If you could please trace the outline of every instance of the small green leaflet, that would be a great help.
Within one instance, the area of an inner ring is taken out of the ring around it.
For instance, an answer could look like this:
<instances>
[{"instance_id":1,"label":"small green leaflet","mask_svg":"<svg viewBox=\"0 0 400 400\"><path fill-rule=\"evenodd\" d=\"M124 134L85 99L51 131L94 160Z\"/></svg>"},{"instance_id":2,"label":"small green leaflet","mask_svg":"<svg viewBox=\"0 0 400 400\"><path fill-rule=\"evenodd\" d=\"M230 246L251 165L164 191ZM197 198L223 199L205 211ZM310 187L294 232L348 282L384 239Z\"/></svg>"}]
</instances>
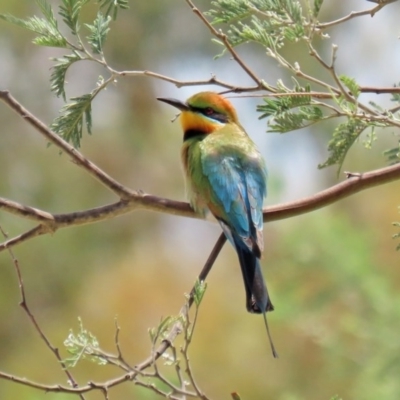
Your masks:
<instances>
[{"instance_id":1,"label":"small green leaflet","mask_svg":"<svg viewBox=\"0 0 400 400\"><path fill-rule=\"evenodd\" d=\"M99 54L103 52L103 45L105 41L107 34L110 31L109 24L112 18L109 16L104 17L100 11L92 24L84 24L89 29L90 35L86 37L88 41L91 46L92 50L95 54Z\"/></svg>"},{"instance_id":2,"label":"small green leaflet","mask_svg":"<svg viewBox=\"0 0 400 400\"><path fill-rule=\"evenodd\" d=\"M67 141L72 143L73 146L77 148L80 147L80 142L83 132L83 126L86 125L87 132L91 134L92 121L91 112L91 102L94 96L90 93L79 97L70 98L70 103L64 105L60 111L62 115L56 118L50 127L54 132L58 134Z\"/></svg>"},{"instance_id":3,"label":"small green leaflet","mask_svg":"<svg viewBox=\"0 0 400 400\"><path fill-rule=\"evenodd\" d=\"M128 4L128 0L100 0L99 3L100 4L100 8L107 8L104 15L108 16L112 14L112 20L116 20L118 13L118 9L127 9L129 8Z\"/></svg>"},{"instance_id":4,"label":"small green leaflet","mask_svg":"<svg viewBox=\"0 0 400 400\"><path fill-rule=\"evenodd\" d=\"M51 59L57 63L52 67L52 71L50 79L50 85L51 91L55 93L57 97L62 97L66 102L65 85L65 79L67 71L72 64L83 59L76 51L72 54L57 58Z\"/></svg>"}]
</instances>

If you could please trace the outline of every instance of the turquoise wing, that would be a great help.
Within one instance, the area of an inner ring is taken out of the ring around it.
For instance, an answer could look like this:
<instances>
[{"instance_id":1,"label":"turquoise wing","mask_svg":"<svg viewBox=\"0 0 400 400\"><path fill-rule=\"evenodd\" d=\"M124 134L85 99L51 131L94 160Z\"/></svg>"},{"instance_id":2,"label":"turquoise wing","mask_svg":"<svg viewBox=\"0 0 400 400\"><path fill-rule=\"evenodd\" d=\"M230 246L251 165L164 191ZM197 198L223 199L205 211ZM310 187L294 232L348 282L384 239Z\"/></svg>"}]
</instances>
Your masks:
<instances>
[{"instance_id":1,"label":"turquoise wing","mask_svg":"<svg viewBox=\"0 0 400 400\"><path fill-rule=\"evenodd\" d=\"M262 209L263 201L266 195L266 169L263 161L258 152L250 155L245 155L233 148L230 152L226 147L223 153L213 151L202 155L202 169L209 182L210 190L209 208L217 218L230 228L233 233L238 235L250 249L255 242L262 250L262 236L263 220ZM231 238L227 235L231 242Z\"/></svg>"}]
</instances>

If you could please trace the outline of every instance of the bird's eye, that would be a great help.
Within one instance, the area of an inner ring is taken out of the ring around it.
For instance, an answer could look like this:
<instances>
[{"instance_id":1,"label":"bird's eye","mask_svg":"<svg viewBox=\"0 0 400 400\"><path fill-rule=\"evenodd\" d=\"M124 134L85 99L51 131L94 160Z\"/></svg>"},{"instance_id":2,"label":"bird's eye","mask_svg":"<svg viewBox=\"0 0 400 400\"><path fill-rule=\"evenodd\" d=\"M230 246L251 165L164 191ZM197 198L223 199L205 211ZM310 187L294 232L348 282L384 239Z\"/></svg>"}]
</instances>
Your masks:
<instances>
[{"instance_id":1,"label":"bird's eye","mask_svg":"<svg viewBox=\"0 0 400 400\"><path fill-rule=\"evenodd\" d=\"M214 111L211 107L207 107L206 109L205 107L205 114L207 115L211 115L215 112Z\"/></svg>"}]
</instances>

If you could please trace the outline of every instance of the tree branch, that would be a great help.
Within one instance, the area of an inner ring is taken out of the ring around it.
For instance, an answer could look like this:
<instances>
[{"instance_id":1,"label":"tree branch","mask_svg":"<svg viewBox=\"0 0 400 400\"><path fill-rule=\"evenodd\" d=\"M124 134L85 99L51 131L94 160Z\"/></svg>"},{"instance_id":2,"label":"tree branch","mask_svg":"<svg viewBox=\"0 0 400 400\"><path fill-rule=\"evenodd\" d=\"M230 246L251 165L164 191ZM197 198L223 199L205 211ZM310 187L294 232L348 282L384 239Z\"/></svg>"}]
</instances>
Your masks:
<instances>
[{"instance_id":1,"label":"tree branch","mask_svg":"<svg viewBox=\"0 0 400 400\"><path fill-rule=\"evenodd\" d=\"M119 71L109 68L110 71L117 76L128 77L146 76L168 82L173 84L178 88L190 86L216 85L228 89L222 93L231 93L229 92L239 93L261 91L265 91L266 89L264 85L248 86L239 86L220 80L213 73L209 79L197 80L180 80L167 76L150 71L132 71L128 70L124 71ZM304 92L282 93L278 93L270 92L271 90L275 91L277 89L270 86L268 86L268 91L271 93L265 93L257 95L251 95L254 97L274 97L297 96L310 96L314 98L322 98L327 99L339 96L329 92ZM384 87L360 86L359 89L361 93L389 94L400 93L400 87Z\"/></svg>"},{"instance_id":2,"label":"tree branch","mask_svg":"<svg viewBox=\"0 0 400 400\"><path fill-rule=\"evenodd\" d=\"M41 224L25 233L0 244L0 251L26 241L36 236L54 232L61 228L88 224L107 220L133 211L144 210L155 211L193 218L199 218L187 203L165 199L141 193L129 199L100 207L83 211L64 214L53 214L34 208L24 206L6 199L0 199L0 209L10 212L21 217L37 221ZM313 211L331 204L366 189L385 184L400 179L400 163L391 166L360 174L359 173L349 174L349 179L316 194L296 201L268 207L264 209L264 222L274 221L292 217Z\"/></svg>"},{"instance_id":3,"label":"tree branch","mask_svg":"<svg viewBox=\"0 0 400 400\"><path fill-rule=\"evenodd\" d=\"M110 388L118 385L124 382L131 381L139 372L134 371L115 378L102 383L89 382L86 385L73 388L74 387L59 385L60 384L50 385L43 384L23 378L22 378L0 371L0 378L19 383L20 384L41 390L45 392L65 393L74 394L83 394L94 390L98 390L102 392Z\"/></svg>"},{"instance_id":4,"label":"tree branch","mask_svg":"<svg viewBox=\"0 0 400 400\"><path fill-rule=\"evenodd\" d=\"M68 154L76 164L84 169L92 176L98 180L109 189L122 199L133 194L132 192L109 176L94 164L87 159L78 151L59 136L53 132L45 125L25 108L6 90L0 90L0 99L2 100L19 115L32 126L48 140L64 152Z\"/></svg>"},{"instance_id":5,"label":"tree branch","mask_svg":"<svg viewBox=\"0 0 400 400\"><path fill-rule=\"evenodd\" d=\"M364 173L356 173L344 172L348 176L347 180L322 191L312 196L292 202L270 207L264 209L264 222L274 221L288 218L320 209L366 189L388 183L393 181L400 180L400 163L394 165Z\"/></svg>"},{"instance_id":6,"label":"tree branch","mask_svg":"<svg viewBox=\"0 0 400 400\"><path fill-rule=\"evenodd\" d=\"M213 73L209 79L188 81L184 81L176 79L160 74L150 71L128 71L130 70L122 71L117 71L110 68L108 69L117 76L129 77L144 76L150 77L164 81L174 84L178 88L189 86L215 85L223 87L231 91L240 92L249 92L256 91L260 90L260 86L243 86L243 87L228 83L218 79Z\"/></svg>"},{"instance_id":7,"label":"tree branch","mask_svg":"<svg viewBox=\"0 0 400 400\"><path fill-rule=\"evenodd\" d=\"M378 2L380 3L376 6L370 9L356 12L354 11L343 17L336 20L316 25L316 28L320 29L324 29L340 24L349 20L352 19L362 16L369 15L372 17L385 6L397 0L379 1L381 2L374 0L370 0L368 1Z\"/></svg>"}]
</instances>

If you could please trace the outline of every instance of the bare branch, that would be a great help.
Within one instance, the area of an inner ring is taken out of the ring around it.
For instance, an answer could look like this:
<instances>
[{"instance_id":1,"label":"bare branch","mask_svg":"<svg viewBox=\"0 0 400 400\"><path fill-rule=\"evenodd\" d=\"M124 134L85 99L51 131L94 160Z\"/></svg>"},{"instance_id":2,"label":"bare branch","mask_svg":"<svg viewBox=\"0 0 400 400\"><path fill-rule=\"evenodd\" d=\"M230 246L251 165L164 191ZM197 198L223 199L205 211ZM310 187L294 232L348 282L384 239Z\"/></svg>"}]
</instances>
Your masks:
<instances>
[{"instance_id":1,"label":"bare branch","mask_svg":"<svg viewBox=\"0 0 400 400\"><path fill-rule=\"evenodd\" d=\"M364 173L356 174L346 173L350 176L347 180L322 191L312 196L292 202L270 207L264 208L264 222L274 221L292 217L298 215L319 209L327 206L366 189L374 187L400 179L400 163L391 166Z\"/></svg>"},{"instance_id":2,"label":"bare branch","mask_svg":"<svg viewBox=\"0 0 400 400\"><path fill-rule=\"evenodd\" d=\"M98 180L122 199L133 194L132 192L109 176L94 164L86 158L72 146L52 131L25 108L6 90L0 90L0 99L4 101L9 106L26 121L51 142L64 152L68 154L77 165L83 168L92 176Z\"/></svg>"},{"instance_id":3,"label":"bare branch","mask_svg":"<svg viewBox=\"0 0 400 400\"><path fill-rule=\"evenodd\" d=\"M398 87L374 87L366 86L362 86L359 88L360 92L365 93L385 94L389 94L400 93L400 88Z\"/></svg>"},{"instance_id":4,"label":"bare branch","mask_svg":"<svg viewBox=\"0 0 400 400\"><path fill-rule=\"evenodd\" d=\"M38 226L23 234L0 244L0 251L26 241L37 236L54 232L58 229L103 221L137 210L149 210L193 218L199 218L187 203L165 199L141 193L137 195L133 195L131 199L84 211L65 214L52 214L35 208L23 206L17 203L6 200L0 198L0 208L18 215L41 222ZM264 208L264 222L273 221L292 217L313 211L331 204L366 189L385 184L400 179L400 163L395 165L353 176L347 180L309 197L292 202Z\"/></svg>"},{"instance_id":5,"label":"bare branch","mask_svg":"<svg viewBox=\"0 0 400 400\"><path fill-rule=\"evenodd\" d=\"M0 252L4 250L8 247L12 247L38 236L49 233L53 233L60 228L83 225L103 221L141 209L162 212L194 218L200 218L194 212L188 203L165 199L142 193L137 193L132 195L131 199L123 200L107 205L87 210L64 214L52 214L36 208L24 206L20 204L6 199L0 198L0 209L30 220L36 221L40 223L38 226L1 244L0 245Z\"/></svg>"},{"instance_id":6,"label":"bare branch","mask_svg":"<svg viewBox=\"0 0 400 400\"><path fill-rule=\"evenodd\" d=\"M88 210L62 214L52 214L37 208L25 206L16 202L6 199L0 197L0 209L29 220L41 223L46 226L48 231L56 231L57 229L72 225L77 226L107 220L140 209L145 209L151 211L155 211L195 218L199 218L194 212L188 203L166 199L146 194L142 192L137 192L127 199Z\"/></svg>"},{"instance_id":7,"label":"bare branch","mask_svg":"<svg viewBox=\"0 0 400 400\"><path fill-rule=\"evenodd\" d=\"M90 382L86 385L74 388L74 387L65 386L56 384L54 385L49 385L43 384L19 377L0 371L0 378L15 382L27 386L47 392L78 394L83 394L94 390L98 390L102 392L105 390L118 385L124 382L132 380L137 373L135 372L128 373L112 380L102 383L98 383Z\"/></svg>"},{"instance_id":8,"label":"bare branch","mask_svg":"<svg viewBox=\"0 0 400 400\"><path fill-rule=\"evenodd\" d=\"M178 88L189 86L193 86L214 85L220 86L235 92L249 92L256 91L260 90L260 85L255 86L243 87L228 83L220 80L213 73L209 79L202 80L184 81L176 79L160 74L150 71L144 70L146 71L118 71L111 69L110 70L112 73L118 76L125 76L129 77L144 76L150 77L164 81L174 84Z\"/></svg>"},{"instance_id":9,"label":"bare branch","mask_svg":"<svg viewBox=\"0 0 400 400\"><path fill-rule=\"evenodd\" d=\"M245 95L235 96L225 96L232 98L256 98L254 97L266 98L295 97L309 96L315 99L331 99L339 97L341 95L338 93L326 92L310 91L308 92L303 91L299 92L272 93L265 93ZM364 86L360 86L358 90L362 93L389 94L400 93L400 87L378 87ZM242 92L246 92L248 90L241 90L239 89L234 91L238 93Z\"/></svg>"},{"instance_id":10,"label":"bare branch","mask_svg":"<svg viewBox=\"0 0 400 400\"><path fill-rule=\"evenodd\" d=\"M248 93L258 91L263 91L267 90L264 85L248 86L239 86L219 80L213 73L209 79L199 80L180 80L167 76L150 71L132 71L128 70L124 71L118 71L110 68L110 71L116 76L129 77L146 76L168 82L173 84L178 88L190 86L216 85L228 89L228 90L220 93ZM327 99L337 96L338 95L328 92L310 92L276 93L270 92L271 87L269 85L268 89L269 93L264 93L257 95L252 95L249 97L274 97L297 96L310 96L314 98ZM360 92L365 93L385 94L400 93L400 87L384 87L360 86Z\"/></svg>"},{"instance_id":11,"label":"bare branch","mask_svg":"<svg viewBox=\"0 0 400 400\"><path fill-rule=\"evenodd\" d=\"M337 86L335 89L335 95L342 94L346 100L354 104L361 110L368 115L367 119L371 121L375 121L380 122L384 124L389 124L395 126L400 127L400 122L397 120L388 116L389 115L383 115L355 99L353 95L349 92L345 88L336 72L335 66L337 47L336 45L332 45L331 62L329 65L324 61L315 49L311 42L309 42L308 45L310 51L310 55L314 57L318 61L321 66L329 72L335 82ZM297 75L305 77L303 78L309 79L309 77L306 77L298 68ZM364 119L367 117L363 114L356 114L360 119Z\"/></svg>"},{"instance_id":12,"label":"bare branch","mask_svg":"<svg viewBox=\"0 0 400 400\"><path fill-rule=\"evenodd\" d=\"M49 231L49 229L45 227L47 226L45 225L39 225L34 228L22 234L18 235L11 239L6 240L6 241L1 244L0 245L0 252L8 248L10 248L29 240L37 236L41 236L41 235L54 231Z\"/></svg>"},{"instance_id":13,"label":"bare branch","mask_svg":"<svg viewBox=\"0 0 400 400\"><path fill-rule=\"evenodd\" d=\"M336 20L316 25L317 30L318 29L325 29L342 23L355 18L367 15L369 15L372 17L385 6L397 0L389 0L387 1L382 1L376 6L370 9L361 11L355 12L354 11L343 17ZM373 1L376 2L378 1Z\"/></svg>"}]
</instances>

